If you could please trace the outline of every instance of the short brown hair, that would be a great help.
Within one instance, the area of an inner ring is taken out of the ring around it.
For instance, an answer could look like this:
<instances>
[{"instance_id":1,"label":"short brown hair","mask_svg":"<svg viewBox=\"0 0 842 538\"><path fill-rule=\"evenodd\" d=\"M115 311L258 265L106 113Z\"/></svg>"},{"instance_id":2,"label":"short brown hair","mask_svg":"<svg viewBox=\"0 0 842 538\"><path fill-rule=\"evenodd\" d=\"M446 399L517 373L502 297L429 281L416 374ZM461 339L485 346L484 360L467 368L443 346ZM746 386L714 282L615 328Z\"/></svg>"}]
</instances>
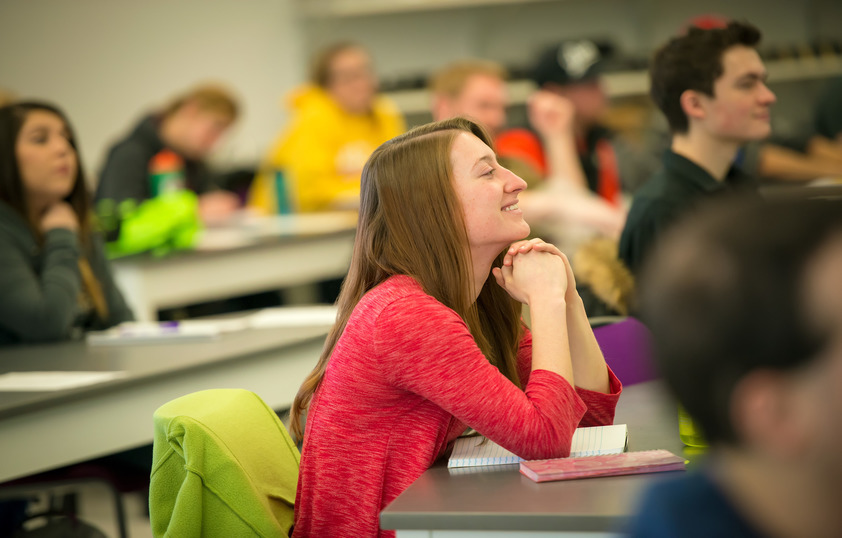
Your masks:
<instances>
[{"instance_id":1,"label":"short brown hair","mask_svg":"<svg viewBox=\"0 0 842 538\"><path fill-rule=\"evenodd\" d=\"M336 57L340 54L348 50L359 50L367 53L366 49L358 43L351 41L341 41L333 44L319 51L314 57L311 65L310 78L312 83L322 88L327 88L330 83L331 71L331 65Z\"/></svg>"},{"instance_id":2,"label":"short brown hair","mask_svg":"<svg viewBox=\"0 0 842 538\"><path fill-rule=\"evenodd\" d=\"M190 90L174 99L165 107L163 115L167 117L188 103L194 103L202 110L215 112L227 116L232 122L237 119L239 112L239 106L233 94L229 89L222 85L213 83L209 83L196 86Z\"/></svg>"},{"instance_id":3,"label":"short brown hair","mask_svg":"<svg viewBox=\"0 0 842 538\"><path fill-rule=\"evenodd\" d=\"M681 106L680 99L685 90L694 90L713 97L714 82L723 74L722 55L729 49L735 46L755 47L761 39L761 32L755 27L747 23L731 21L726 27L705 30L692 26L685 35L674 38L656 51L650 70L651 87L650 92L653 101L665 115L673 133L686 133L689 127L688 119Z\"/></svg>"},{"instance_id":4,"label":"short brown hair","mask_svg":"<svg viewBox=\"0 0 842 538\"><path fill-rule=\"evenodd\" d=\"M508 76L504 66L489 60L464 60L449 64L442 68L432 75L428 82L428 87L433 94L438 94L453 98L457 97L463 90L468 80L475 75L484 75L505 80Z\"/></svg>"}]
</instances>

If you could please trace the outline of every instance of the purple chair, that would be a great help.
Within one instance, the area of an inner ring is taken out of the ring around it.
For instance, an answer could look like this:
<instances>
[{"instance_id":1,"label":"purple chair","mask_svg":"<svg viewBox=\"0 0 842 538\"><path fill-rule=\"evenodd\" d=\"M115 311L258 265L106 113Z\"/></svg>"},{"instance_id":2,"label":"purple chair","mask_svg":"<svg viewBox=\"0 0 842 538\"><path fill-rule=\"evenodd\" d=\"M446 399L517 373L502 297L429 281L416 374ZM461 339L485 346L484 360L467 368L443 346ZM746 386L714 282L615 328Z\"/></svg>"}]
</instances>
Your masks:
<instances>
[{"instance_id":1,"label":"purple chair","mask_svg":"<svg viewBox=\"0 0 842 538\"><path fill-rule=\"evenodd\" d=\"M607 363L624 386L629 386L658 378L652 359L652 347L651 336L647 327L637 319L628 317L617 322L595 327L593 331Z\"/></svg>"}]
</instances>

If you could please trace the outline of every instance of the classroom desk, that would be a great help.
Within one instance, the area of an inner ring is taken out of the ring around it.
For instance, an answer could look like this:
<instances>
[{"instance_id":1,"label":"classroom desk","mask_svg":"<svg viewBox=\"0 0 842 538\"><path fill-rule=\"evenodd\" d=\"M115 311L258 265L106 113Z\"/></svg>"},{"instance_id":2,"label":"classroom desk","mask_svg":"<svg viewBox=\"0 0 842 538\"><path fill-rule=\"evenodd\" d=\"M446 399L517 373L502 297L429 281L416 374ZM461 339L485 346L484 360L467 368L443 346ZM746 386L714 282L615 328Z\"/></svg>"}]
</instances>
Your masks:
<instances>
[{"instance_id":1,"label":"classroom desk","mask_svg":"<svg viewBox=\"0 0 842 538\"><path fill-rule=\"evenodd\" d=\"M351 256L357 218L355 211L327 213L274 216L206 230L195 250L175 252L162 258L140 253L111 261L116 281L139 321L156 320L159 309L227 298L346 276Z\"/></svg>"},{"instance_id":2,"label":"classroom desk","mask_svg":"<svg viewBox=\"0 0 842 538\"><path fill-rule=\"evenodd\" d=\"M594 537L612 536L634 508L643 489L654 480L681 474L677 472L539 483L534 482L519 473L517 465L507 465L485 470L469 469L448 471L445 462L440 462L426 472L381 513L380 524L383 529L396 529L398 538L515 537L581 536ZM625 388L616 411L615 422L629 425L629 450L664 448L681 456L684 452L677 432L677 413L659 380Z\"/></svg>"},{"instance_id":3,"label":"classroom desk","mask_svg":"<svg viewBox=\"0 0 842 538\"><path fill-rule=\"evenodd\" d=\"M288 329L254 329L224 334L219 339L187 343L89 347L83 342L75 342L0 349L0 373L18 371L125 371L126 377L82 388L50 392L0 392L0 482L150 443L153 438L152 414L157 407L181 395L208 388L243 388L256 392L274 409L288 408L303 379L316 363L328 331L328 325Z\"/></svg>"}]
</instances>

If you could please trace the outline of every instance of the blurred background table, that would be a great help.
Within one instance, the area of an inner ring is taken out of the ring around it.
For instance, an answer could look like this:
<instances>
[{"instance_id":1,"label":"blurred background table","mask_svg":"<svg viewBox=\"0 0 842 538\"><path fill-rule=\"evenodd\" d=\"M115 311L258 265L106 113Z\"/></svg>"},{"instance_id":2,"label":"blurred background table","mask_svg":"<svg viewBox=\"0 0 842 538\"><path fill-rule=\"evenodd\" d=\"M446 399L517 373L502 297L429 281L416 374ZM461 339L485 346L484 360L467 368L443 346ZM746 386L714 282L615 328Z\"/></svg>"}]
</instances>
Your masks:
<instances>
[{"instance_id":1,"label":"blurred background table","mask_svg":"<svg viewBox=\"0 0 842 538\"><path fill-rule=\"evenodd\" d=\"M157 310L221 299L344 277L349 267L357 220L356 212L327 213L288 215L245 219L223 226L206 229L194 250L174 252L164 257L154 257L150 253L114 259L112 265L117 282L139 321L158 320Z\"/></svg>"}]
</instances>

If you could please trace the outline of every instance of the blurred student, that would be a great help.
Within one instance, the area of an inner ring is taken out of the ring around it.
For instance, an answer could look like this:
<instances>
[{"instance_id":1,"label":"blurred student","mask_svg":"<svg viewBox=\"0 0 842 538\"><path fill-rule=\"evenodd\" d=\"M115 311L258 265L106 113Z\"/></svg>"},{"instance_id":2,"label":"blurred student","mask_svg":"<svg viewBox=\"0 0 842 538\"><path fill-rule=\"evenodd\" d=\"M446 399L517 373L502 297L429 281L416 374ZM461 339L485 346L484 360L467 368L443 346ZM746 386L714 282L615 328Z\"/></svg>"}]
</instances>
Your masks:
<instances>
[{"instance_id":1,"label":"blurred student","mask_svg":"<svg viewBox=\"0 0 842 538\"><path fill-rule=\"evenodd\" d=\"M579 171L577 159L563 161L561 168L548 172L546 179L518 157L506 159L501 156L503 163L532 178L526 180L534 187L523 194L521 206L527 220L553 236L553 240L562 243L565 250L572 250L574 246L565 244L573 228L614 238L618 237L624 222L624 212L601 199L591 195L587 189L572 187L565 179L565 171L572 167ZM431 105L433 118L437 121L460 116L466 117L480 123L493 135L499 135L506 124L506 109L508 105L508 96L506 86L506 73L503 67L493 62L482 60L465 60L445 66L431 76L430 88L432 99ZM570 124L558 129L570 129Z\"/></svg>"},{"instance_id":2,"label":"blurred student","mask_svg":"<svg viewBox=\"0 0 842 538\"><path fill-rule=\"evenodd\" d=\"M608 109L608 99L603 88L600 75L605 67L608 48L587 40L572 40L546 49L539 57L532 71L532 78L538 89L529 99L527 106L530 129L512 129L501 134L496 141L500 158L523 161L540 177L554 178L571 186L593 192L616 207L621 207L623 190L633 191L653 169L652 164L644 165L645 159L624 146L601 122Z\"/></svg>"},{"instance_id":3,"label":"blurred student","mask_svg":"<svg viewBox=\"0 0 842 538\"><path fill-rule=\"evenodd\" d=\"M433 120L437 121L462 116L480 124L493 136L499 134L507 124L506 110L508 105L508 94L506 86L507 73L503 67L495 62L484 60L463 60L446 65L432 75L429 84Z\"/></svg>"},{"instance_id":4,"label":"blurred student","mask_svg":"<svg viewBox=\"0 0 842 538\"><path fill-rule=\"evenodd\" d=\"M18 99L17 95L13 92L0 87L0 107L8 105L14 103Z\"/></svg>"},{"instance_id":5,"label":"blurred student","mask_svg":"<svg viewBox=\"0 0 842 538\"><path fill-rule=\"evenodd\" d=\"M703 467L676 480L660 483L648 492L630 528L632 537L658 538L731 537L822 538L839 537L842 530L842 459L838 458L842 435L842 398L838 387L842 384L842 206L838 200L778 200L764 203L757 201L714 205L673 229L656 249L640 281L642 313L654 336L657 362L672 391L702 429L712 449Z\"/></svg>"},{"instance_id":6,"label":"blurred student","mask_svg":"<svg viewBox=\"0 0 842 538\"><path fill-rule=\"evenodd\" d=\"M770 134L770 109L776 98L766 85L766 70L755 48L761 37L760 30L746 23L730 22L727 27L704 30L693 27L683 36L673 38L656 52L650 70L652 99L667 118L672 136L671 148L664 153L663 168L636 193L620 242L619 255L635 275L661 233L679 216L689 211L697 202L725 192L755 188L754 182L733 164L741 146L748 142L765 138Z\"/></svg>"},{"instance_id":7,"label":"blurred student","mask_svg":"<svg viewBox=\"0 0 842 538\"><path fill-rule=\"evenodd\" d=\"M819 100L815 113L815 129L818 135L824 138L829 142L842 145L842 77L837 77L829 82L826 87Z\"/></svg>"},{"instance_id":8,"label":"blurred student","mask_svg":"<svg viewBox=\"0 0 842 538\"><path fill-rule=\"evenodd\" d=\"M35 342L69 339L82 330L103 329L132 318L132 314L114 282L104 255L102 239L92 232L90 203L76 141L71 127L63 113L52 105L35 102L19 102L0 108L0 258L0 344Z\"/></svg>"},{"instance_id":9,"label":"blurred student","mask_svg":"<svg viewBox=\"0 0 842 538\"><path fill-rule=\"evenodd\" d=\"M842 76L829 81L818 101L815 112L815 134L811 139L808 145L808 151L812 156L820 158L838 167L842 167ZM838 179L842 178L842 169L836 167L835 172L827 172L823 175Z\"/></svg>"},{"instance_id":10,"label":"blurred student","mask_svg":"<svg viewBox=\"0 0 842 538\"><path fill-rule=\"evenodd\" d=\"M175 98L162 110L146 116L128 135L109 149L96 191L97 209L109 233L109 239L118 238L125 220L133 218L132 229L156 229L167 216L161 212L136 212L135 209L146 201L173 192L191 192L198 195L198 217L205 222L215 222L225 218L238 208L239 200L233 193L217 188L205 161L234 122L238 115L238 103L227 89L213 85L200 85ZM143 218L148 222L136 222Z\"/></svg>"},{"instance_id":11,"label":"blurred student","mask_svg":"<svg viewBox=\"0 0 842 538\"><path fill-rule=\"evenodd\" d=\"M249 205L265 213L273 213L279 210L278 189L288 192L292 209L307 212L357 208L359 204L360 175L365 162L377 146L404 131L404 121L396 106L385 97L377 94L378 83L370 55L363 47L353 43L338 43L324 50L317 56L313 64L310 83L293 92L289 100L292 116L291 123L271 149L252 188ZM283 174L284 181L277 181L277 173Z\"/></svg>"},{"instance_id":12,"label":"blurred student","mask_svg":"<svg viewBox=\"0 0 842 538\"><path fill-rule=\"evenodd\" d=\"M360 216L351 268L338 302L339 313L317 366L301 386L292 406L291 431L300 438L302 413L308 408L297 495L294 536L394 536L394 532L379 530L379 512L442 456L449 445L469 426L526 459L567 456L576 426L611 424L621 385L607 366L592 333L567 260L555 247L538 239L523 241L530 231L517 205L526 182L497 163L490 137L476 124L460 118L421 126L380 146L369 160L363 173ZM521 303L529 304L532 318L531 333L521 323Z\"/></svg>"},{"instance_id":13,"label":"blurred student","mask_svg":"<svg viewBox=\"0 0 842 538\"><path fill-rule=\"evenodd\" d=\"M738 166L746 173L763 179L779 182L804 182L817 179L834 178L842 178L842 145L834 148L832 144L827 143L833 136L826 137L821 135L833 122L842 120L838 111L835 117L840 119L833 120L834 114L825 106L835 100L839 102L841 85L821 100L817 110L816 135L804 144L797 140L788 140L783 144L774 142L774 132L769 139L752 141L742 147L737 157ZM688 25L704 29L725 28L730 23L728 19L718 15L703 15L689 20ZM842 110L837 104L837 110Z\"/></svg>"}]
</instances>

